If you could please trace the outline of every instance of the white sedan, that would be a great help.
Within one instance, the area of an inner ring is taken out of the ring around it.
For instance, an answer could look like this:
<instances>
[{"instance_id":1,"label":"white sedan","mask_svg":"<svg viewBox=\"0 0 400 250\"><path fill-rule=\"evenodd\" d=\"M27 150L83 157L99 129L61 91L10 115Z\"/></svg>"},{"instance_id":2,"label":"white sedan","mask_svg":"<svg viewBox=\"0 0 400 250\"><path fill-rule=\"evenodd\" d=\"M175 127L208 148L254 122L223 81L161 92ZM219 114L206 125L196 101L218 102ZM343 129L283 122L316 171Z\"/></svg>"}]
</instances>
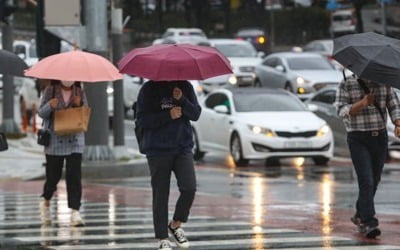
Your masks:
<instances>
[{"instance_id":1,"label":"white sedan","mask_svg":"<svg viewBox=\"0 0 400 250\"><path fill-rule=\"evenodd\" d=\"M194 160L199 160L209 151L215 151L230 152L236 165L245 167L251 159L266 159L266 165L270 160L288 157L311 157L317 165L325 165L333 155L333 137L331 129L324 121L308 110L302 102L294 95L282 89L236 88L234 89L220 89L213 92L200 101L203 108L199 121L193 123L194 137Z\"/></svg>"}]
</instances>

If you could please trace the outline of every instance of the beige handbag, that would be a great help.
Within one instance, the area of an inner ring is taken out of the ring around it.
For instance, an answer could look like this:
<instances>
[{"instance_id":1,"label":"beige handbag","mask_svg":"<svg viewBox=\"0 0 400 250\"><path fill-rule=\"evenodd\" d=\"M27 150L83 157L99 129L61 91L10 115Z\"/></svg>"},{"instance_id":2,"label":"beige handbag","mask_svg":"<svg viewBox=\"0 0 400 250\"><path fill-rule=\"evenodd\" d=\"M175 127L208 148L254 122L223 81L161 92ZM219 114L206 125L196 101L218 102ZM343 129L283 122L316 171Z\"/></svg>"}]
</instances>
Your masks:
<instances>
[{"instance_id":1,"label":"beige handbag","mask_svg":"<svg viewBox=\"0 0 400 250\"><path fill-rule=\"evenodd\" d=\"M69 135L87 131L88 124L90 116L91 110L88 106L82 106L80 107L70 108L58 110L54 112L54 132L58 135Z\"/></svg>"}]
</instances>

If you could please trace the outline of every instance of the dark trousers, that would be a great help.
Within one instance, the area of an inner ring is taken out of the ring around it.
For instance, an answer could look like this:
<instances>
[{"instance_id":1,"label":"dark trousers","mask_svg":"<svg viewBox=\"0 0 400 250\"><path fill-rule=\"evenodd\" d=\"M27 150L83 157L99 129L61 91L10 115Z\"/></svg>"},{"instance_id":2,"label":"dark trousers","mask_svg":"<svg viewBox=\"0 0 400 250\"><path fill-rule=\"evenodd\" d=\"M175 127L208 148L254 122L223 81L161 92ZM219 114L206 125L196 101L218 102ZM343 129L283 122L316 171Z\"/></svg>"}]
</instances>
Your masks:
<instances>
[{"instance_id":1,"label":"dark trousers","mask_svg":"<svg viewBox=\"0 0 400 250\"><path fill-rule=\"evenodd\" d=\"M173 219L177 221L186 222L195 196L196 188L196 179L193 161L193 156L190 152L185 154L161 156L150 156L147 158L150 169L152 190L153 194L153 220L155 233L155 237L159 239L168 238L168 232L167 228L168 224L168 205L170 186L171 173L174 172L180 193L180 195L176 203Z\"/></svg>"},{"instance_id":2,"label":"dark trousers","mask_svg":"<svg viewBox=\"0 0 400 250\"><path fill-rule=\"evenodd\" d=\"M62 176L62 172L65 159L66 163L66 177L65 175L67 189L68 207L77 210L79 210L81 203L82 190L81 183L81 172L82 154L78 153L73 153L73 154L65 156L46 155L46 180L44 185L42 197L43 197L47 200L50 200L57 189L57 185L60 180Z\"/></svg>"},{"instance_id":3,"label":"dark trousers","mask_svg":"<svg viewBox=\"0 0 400 250\"><path fill-rule=\"evenodd\" d=\"M376 132L349 132L348 135L347 140L352 160L358 179L359 193L356 205L357 214L361 218L361 222L367 225L374 226L378 226L378 221L375 215L374 197L381 178L382 171L388 150L388 140L386 130L383 130L378 133Z\"/></svg>"}]
</instances>

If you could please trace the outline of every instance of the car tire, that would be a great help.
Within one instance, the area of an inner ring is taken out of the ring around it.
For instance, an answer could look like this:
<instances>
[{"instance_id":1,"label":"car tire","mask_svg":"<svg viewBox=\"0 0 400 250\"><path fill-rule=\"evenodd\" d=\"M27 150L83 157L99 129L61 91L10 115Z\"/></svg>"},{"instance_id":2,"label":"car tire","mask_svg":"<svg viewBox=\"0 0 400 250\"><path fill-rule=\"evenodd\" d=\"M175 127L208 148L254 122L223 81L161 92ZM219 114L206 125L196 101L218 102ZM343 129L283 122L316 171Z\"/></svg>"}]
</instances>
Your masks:
<instances>
[{"instance_id":1,"label":"car tire","mask_svg":"<svg viewBox=\"0 0 400 250\"><path fill-rule=\"evenodd\" d=\"M230 153L236 166L247 166L249 162L249 160L244 158L243 155L242 147L240 138L238 134L236 133L234 133L230 141Z\"/></svg>"},{"instance_id":2,"label":"car tire","mask_svg":"<svg viewBox=\"0 0 400 250\"><path fill-rule=\"evenodd\" d=\"M288 81L285 85L284 89L292 93L294 92L293 89L292 85L291 85Z\"/></svg>"},{"instance_id":3,"label":"car tire","mask_svg":"<svg viewBox=\"0 0 400 250\"><path fill-rule=\"evenodd\" d=\"M265 166L269 167L273 167L280 166L280 162L279 158L267 158L265 161Z\"/></svg>"},{"instance_id":4,"label":"car tire","mask_svg":"<svg viewBox=\"0 0 400 250\"><path fill-rule=\"evenodd\" d=\"M202 160L204 158L205 152L200 151L199 142L197 134L193 128L193 141L194 145L192 150L193 154L193 159L196 161Z\"/></svg>"},{"instance_id":5,"label":"car tire","mask_svg":"<svg viewBox=\"0 0 400 250\"><path fill-rule=\"evenodd\" d=\"M319 156L321 157L313 157L312 160L314 161L315 165L320 166L327 166L327 162L328 163L330 159L325 157Z\"/></svg>"},{"instance_id":6,"label":"car tire","mask_svg":"<svg viewBox=\"0 0 400 250\"><path fill-rule=\"evenodd\" d=\"M254 83L254 87L260 88L261 87L262 87L261 81L257 78Z\"/></svg>"}]
</instances>

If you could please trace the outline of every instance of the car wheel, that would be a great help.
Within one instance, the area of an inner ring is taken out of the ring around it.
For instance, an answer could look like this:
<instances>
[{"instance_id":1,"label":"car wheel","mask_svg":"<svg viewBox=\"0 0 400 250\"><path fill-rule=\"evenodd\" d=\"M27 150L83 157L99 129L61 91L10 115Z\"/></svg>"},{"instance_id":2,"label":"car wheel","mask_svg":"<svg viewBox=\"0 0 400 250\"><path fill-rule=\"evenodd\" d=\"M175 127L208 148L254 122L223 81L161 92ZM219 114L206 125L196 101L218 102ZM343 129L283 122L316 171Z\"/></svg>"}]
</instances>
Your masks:
<instances>
[{"instance_id":1,"label":"car wheel","mask_svg":"<svg viewBox=\"0 0 400 250\"><path fill-rule=\"evenodd\" d=\"M200 151L199 144L198 136L197 135L194 129L193 130L193 141L194 145L192 151L193 155L193 159L196 161L202 160L205 154L205 152Z\"/></svg>"},{"instance_id":2,"label":"car wheel","mask_svg":"<svg viewBox=\"0 0 400 250\"><path fill-rule=\"evenodd\" d=\"M262 87L261 81L258 79L256 79L254 83L254 87Z\"/></svg>"},{"instance_id":3,"label":"car wheel","mask_svg":"<svg viewBox=\"0 0 400 250\"><path fill-rule=\"evenodd\" d=\"M242 148L241 142L239 137L238 134L234 133L231 139L230 148L230 152L236 166L247 166L249 162L249 160L248 160L243 157Z\"/></svg>"},{"instance_id":4,"label":"car wheel","mask_svg":"<svg viewBox=\"0 0 400 250\"><path fill-rule=\"evenodd\" d=\"M292 85L288 82L288 84L287 82L284 88L286 90L292 93L293 93L293 89Z\"/></svg>"},{"instance_id":5,"label":"car wheel","mask_svg":"<svg viewBox=\"0 0 400 250\"><path fill-rule=\"evenodd\" d=\"M324 157L320 156L322 157L313 157L312 160L314 161L315 165L322 166L327 166L328 161L329 163L329 158Z\"/></svg>"},{"instance_id":6,"label":"car wheel","mask_svg":"<svg viewBox=\"0 0 400 250\"><path fill-rule=\"evenodd\" d=\"M279 158L267 158L265 161L265 166L280 166L280 162Z\"/></svg>"}]
</instances>

